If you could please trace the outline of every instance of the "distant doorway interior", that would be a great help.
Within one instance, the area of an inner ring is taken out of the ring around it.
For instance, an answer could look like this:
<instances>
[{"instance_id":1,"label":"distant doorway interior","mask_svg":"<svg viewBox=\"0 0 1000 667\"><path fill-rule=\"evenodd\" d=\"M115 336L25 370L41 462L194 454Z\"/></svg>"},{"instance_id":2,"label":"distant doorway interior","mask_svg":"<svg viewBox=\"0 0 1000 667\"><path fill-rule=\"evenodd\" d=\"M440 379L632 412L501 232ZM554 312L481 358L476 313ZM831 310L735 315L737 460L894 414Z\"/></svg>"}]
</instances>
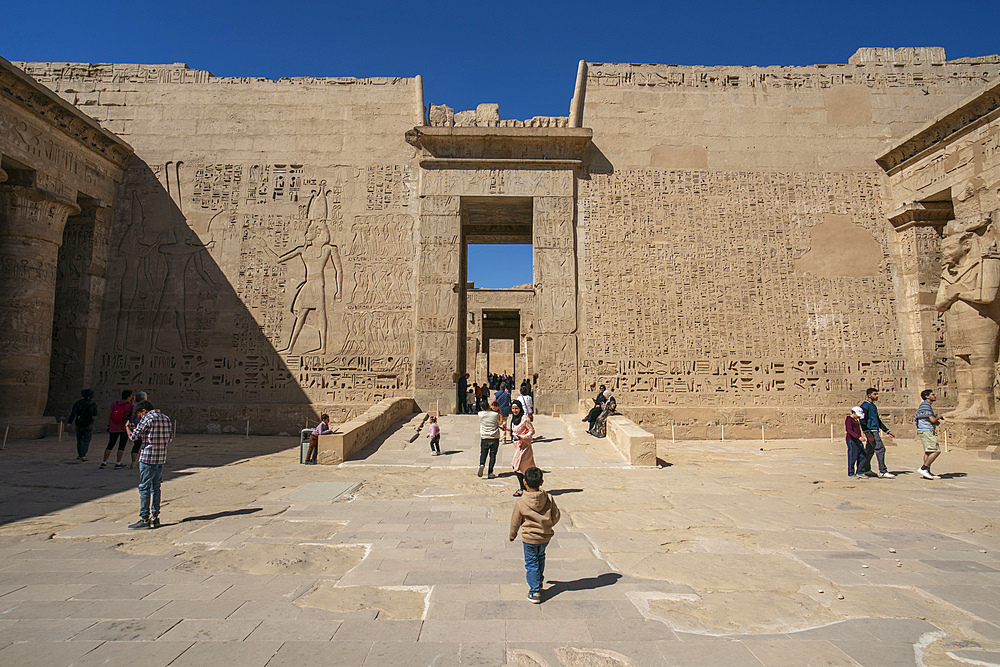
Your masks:
<instances>
[{"instance_id":1,"label":"distant doorway interior","mask_svg":"<svg viewBox=\"0 0 1000 667\"><path fill-rule=\"evenodd\" d=\"M483 382L487 373L516 373L516 360L521 352L521 309L511 301L510 308L504 308L505 294L497 294L500 303L482 310L478 317L470 311L469 290L476 288L507 290L512 288L531 289L533 277L533 201L531 197L461 197L462 242L459 311L459 347L456 364L460 374L468 373ZM475 283L470 283L470 275L476 275Z\"/></svg>"},{"instance_id":2,"label":"distant doorway interior","mask_svg":"<svg viewBox=\"0 0 1000 667\"><path fill-rule=\"evenodd\" d=\"M484 310L482 316L482 347L487 356L486 361L487 370L490 375L496 374L516 375L515 357L520 351L520 312L515 310Z\"/></svg>"}]
</instances>

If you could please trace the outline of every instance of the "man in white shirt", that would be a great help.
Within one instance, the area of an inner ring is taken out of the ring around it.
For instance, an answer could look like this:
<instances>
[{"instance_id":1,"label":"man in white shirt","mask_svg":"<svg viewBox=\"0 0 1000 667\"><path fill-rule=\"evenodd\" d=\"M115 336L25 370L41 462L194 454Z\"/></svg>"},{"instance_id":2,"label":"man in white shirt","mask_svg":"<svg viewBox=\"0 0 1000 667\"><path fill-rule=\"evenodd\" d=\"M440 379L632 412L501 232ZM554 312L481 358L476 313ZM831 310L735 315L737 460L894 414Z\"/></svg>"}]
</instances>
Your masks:
<instances>
[{"instance_id":1,"label":"man in white shirt","mask_svg":"<svg viewBox=\"0 0 1000 667\"><path fill-rule=\"evenodd\" d=\"M478 412L478 416L480 424L481 446L480 461L477 476L482 478L488 454L489 458L488 479L495 479L494 468L499 446L502 419L499 409L499 402L493 401L491 410L482 410Z\"/></svg>"}]
</instances>

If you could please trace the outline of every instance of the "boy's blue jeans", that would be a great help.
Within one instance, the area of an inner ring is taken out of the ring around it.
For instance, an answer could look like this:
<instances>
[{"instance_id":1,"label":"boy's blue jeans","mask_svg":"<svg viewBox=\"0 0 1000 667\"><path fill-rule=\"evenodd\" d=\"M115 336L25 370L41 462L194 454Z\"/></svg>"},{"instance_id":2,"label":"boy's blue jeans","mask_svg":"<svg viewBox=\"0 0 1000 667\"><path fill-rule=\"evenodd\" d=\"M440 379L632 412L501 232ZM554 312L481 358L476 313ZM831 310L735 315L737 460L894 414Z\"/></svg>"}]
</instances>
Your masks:
<instances>
[{"instance_id":1,"label":"boy's blue jeans","mask_svg":"<svg viewBox=\"0 0 1000 667\"><path fill-rule=\"evenodd\" d=\"M526 572L526 579L529 586L529 593L540 593L542 588L542 581L544 576L545 558L545 551L548 543L536 544L523 543L523 547Z\"/></svg>"}]
</instances>

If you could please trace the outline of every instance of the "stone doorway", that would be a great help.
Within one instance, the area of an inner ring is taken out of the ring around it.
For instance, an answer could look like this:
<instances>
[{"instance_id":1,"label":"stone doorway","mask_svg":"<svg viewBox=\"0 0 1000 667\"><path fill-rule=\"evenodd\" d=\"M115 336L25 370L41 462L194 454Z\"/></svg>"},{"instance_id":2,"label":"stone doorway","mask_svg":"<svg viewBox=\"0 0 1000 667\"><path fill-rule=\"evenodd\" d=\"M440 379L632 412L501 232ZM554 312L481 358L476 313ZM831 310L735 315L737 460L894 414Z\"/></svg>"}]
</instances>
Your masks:
<instances>
[{"instance_id":1,"label":"stone doorway","mask_svg":"<svg viewBox=\"0 0 1000 667\"><path fill-rule=\"evenodd\" d=\"M583 128L453 127L419 127L407 133L407 141L418 148L420 213L414 397L423 409L453 411L456 400L455 382L467 371L468 299L466 246L470 243L531 243L533 253L532 317L519 316L525 342L531 341L533 364L539 380L535 388L536 410L544 415L576 410L580 395L577 344L576 172L590 144L591 132Z\"/></svg>"}]
</instances>

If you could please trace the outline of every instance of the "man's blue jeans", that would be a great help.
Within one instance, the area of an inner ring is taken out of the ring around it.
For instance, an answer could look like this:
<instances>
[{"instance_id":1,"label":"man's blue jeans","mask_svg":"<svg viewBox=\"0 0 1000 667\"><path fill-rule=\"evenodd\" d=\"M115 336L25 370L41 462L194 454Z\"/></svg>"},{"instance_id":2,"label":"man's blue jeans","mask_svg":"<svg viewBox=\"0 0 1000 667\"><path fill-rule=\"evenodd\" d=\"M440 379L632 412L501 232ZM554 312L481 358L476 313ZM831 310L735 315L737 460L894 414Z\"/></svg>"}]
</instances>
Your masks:
<instances>
[{"instance_id":1,"label":"man's blue jeans","mask_svg":"<svg viewBox=\"0 0 1000 667\"><path fill-rule=\"evenodd\" d=\"M140 496L140 518L145 521L158 516L160 508L162 474L163 464L150 464L139 462L139 474L140 482L138 488Z\"/></svg>"},{"instance_id":2,"label":"man's blue jeans","mask_svg":"<svg viewBox=\"0 0 1000 667\"><path fill-rule=\"evenodd\" d=\"M523 547L526 572L526 579L529 586L529 593L540 593L542 588L542 581L544 577L545 557L545 551L548 543L536 544L523 543Z\"/></svg>"},{"instance_id":3,"label":"man's blue jeans","mask_svg":"<svg viewBox=\"0 0 1000 667\"><path fill-rule=\"evenodd\" d=\"M76 426L76 433L78 458L86 457L92 437L93 431L93 425L82 427L78 424Z\"/></svg>"}]
</instances>

